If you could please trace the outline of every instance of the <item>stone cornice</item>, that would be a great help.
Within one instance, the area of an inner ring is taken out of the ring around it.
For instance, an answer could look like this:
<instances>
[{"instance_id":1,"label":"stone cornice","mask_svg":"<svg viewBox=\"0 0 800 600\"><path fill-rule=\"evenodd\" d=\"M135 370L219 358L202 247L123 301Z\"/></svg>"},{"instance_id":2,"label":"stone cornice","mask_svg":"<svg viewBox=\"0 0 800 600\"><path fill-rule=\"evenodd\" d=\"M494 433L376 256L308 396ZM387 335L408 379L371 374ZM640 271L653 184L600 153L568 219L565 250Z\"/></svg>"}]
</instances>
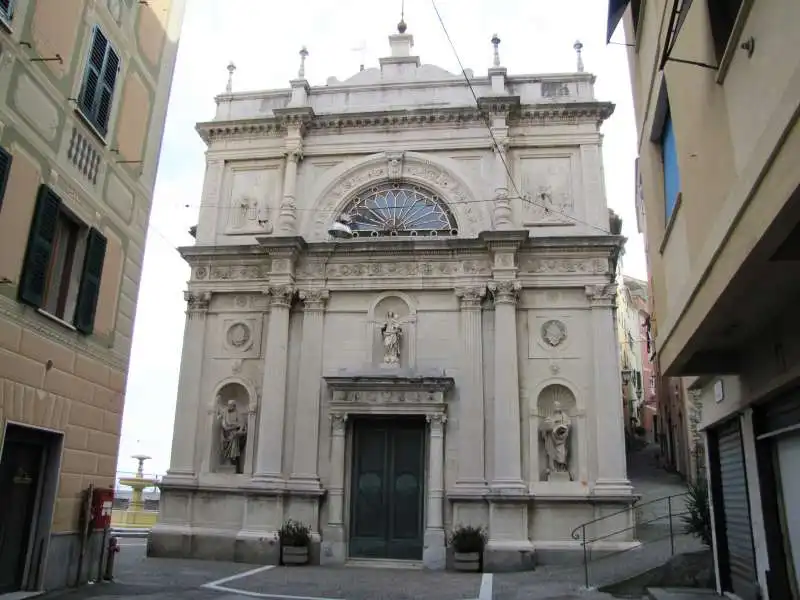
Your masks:
<instances>
[{"instance_id":1,"label":"stone cornice","mask_svg":"<svg viewBox=\"0 0 800 600\"><path fill-rule=\"evenodd\" d=\"M485 98L481 108L471 106L404 109L353 113L327 114L314 114L311 109L275 109L271 117L214 121L198 123L196 128L202 139L208 144L216 140L276 136L282 136L290 124L302 124L310 131L376 128L389 129L465 124L483 127L485 118L488 112L513 109L507 122L510 127L522 124L600 123L613 114L614 105L608 102L588 101L548 102L513 107L516 97Z\"/></svg>"}]
</instances>

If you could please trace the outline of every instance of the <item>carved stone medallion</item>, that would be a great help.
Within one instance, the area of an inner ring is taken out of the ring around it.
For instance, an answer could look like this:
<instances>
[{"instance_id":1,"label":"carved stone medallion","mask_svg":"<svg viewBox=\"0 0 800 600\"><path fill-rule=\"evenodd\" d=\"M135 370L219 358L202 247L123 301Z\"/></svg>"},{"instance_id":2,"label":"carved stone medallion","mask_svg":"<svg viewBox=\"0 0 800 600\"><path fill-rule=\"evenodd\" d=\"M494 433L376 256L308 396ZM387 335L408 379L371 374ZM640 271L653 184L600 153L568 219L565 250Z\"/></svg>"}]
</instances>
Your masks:
<instances>
[{"instance_id":1,"label":"carved stone medallion","mask_svg":"<svg viewBox=\"0 0 800 600\"><path fill-rule=\"evenodd\" d=\"M565 324L558 320L549 320L542 325L541 334L543 341L551 347L556 347L563 343L567 336Z\"/></svg>"},{"instance_id":2,"label":"carved stone medallion","mask_svg":"<svg viewBox=\"0 0 800 600\"><path fill-rule=\"evenodd\" d=\"M245 323L237 322L228 329L227 336L227 341L230 346L237 349L242 350L246 348L250 344L252 337L250 329Z\"/></svg>"}]
</instances>

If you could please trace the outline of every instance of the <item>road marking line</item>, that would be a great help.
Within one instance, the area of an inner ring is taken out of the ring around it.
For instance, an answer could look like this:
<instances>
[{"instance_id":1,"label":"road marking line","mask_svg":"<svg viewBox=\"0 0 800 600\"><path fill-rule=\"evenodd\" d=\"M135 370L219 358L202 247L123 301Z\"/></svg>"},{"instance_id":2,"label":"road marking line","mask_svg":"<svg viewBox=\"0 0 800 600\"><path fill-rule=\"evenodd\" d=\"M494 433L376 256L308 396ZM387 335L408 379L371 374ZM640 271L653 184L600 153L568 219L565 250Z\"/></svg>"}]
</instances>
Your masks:
<instances>
[{"instance_id":1,"label":"road marking line","mask_svg":"<svg viewBox=\"0 0 800 600\"><path fill-rule=\"evenodd\" d=\"M269 594L249 591L213 584L204 584L203 588L209 589L222 592L257 598L263 598L275 600L344 600L340 598L328 598L320 597L298 596L275 594Z\"/></svg>"},{"instance_id":2,"label":"road marking line","mask_svg":"<svg viewBox=\"0 0 800 600\"><path fill-rule=\"evenodd\" d=\"M222 584L249 576L261 572L273 569L276 565L266 565L237 574L216 580L203 585L202 587L208 587L219 586Z\"/></svg>"},{"instance_id":3,"label":"road marking line","mask_svg":"<svg viewBox=\"0 0 800 600\"><path fill-rule=\"evenodd\" d=\"M492 589L493 575L490 573L483 573L481 580L481 584L478 599L476 600L492 600Z\"/></svg>"}]
</instances>

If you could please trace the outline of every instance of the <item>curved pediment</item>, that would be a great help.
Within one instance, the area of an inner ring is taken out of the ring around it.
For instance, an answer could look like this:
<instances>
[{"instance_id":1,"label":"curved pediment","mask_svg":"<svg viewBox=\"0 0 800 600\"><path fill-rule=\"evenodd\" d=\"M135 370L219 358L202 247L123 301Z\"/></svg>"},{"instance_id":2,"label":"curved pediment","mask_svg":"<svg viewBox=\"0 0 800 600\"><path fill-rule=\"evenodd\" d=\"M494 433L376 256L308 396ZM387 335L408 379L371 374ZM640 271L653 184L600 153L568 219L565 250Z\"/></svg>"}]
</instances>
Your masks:
<instances>
[{"instance_id":1,"label":"curved pediment","mask_svg":"<svg viewBox=\"0 0 800 600\"><path fill-rule=\"evenodd\" d=\"M365 86L376 85L389 82L432 81L462 80L464 76L460 74L455 74L435 65L425 64L419 66L412 70L398 72L392 71L390 76L382 68L372 68L363 70L344 80L333 77L328 78L327 86L345 85L350 86ZM473 77L472 69L467 69L466 73L469 78Z\"/></svg>"}]
</instances>

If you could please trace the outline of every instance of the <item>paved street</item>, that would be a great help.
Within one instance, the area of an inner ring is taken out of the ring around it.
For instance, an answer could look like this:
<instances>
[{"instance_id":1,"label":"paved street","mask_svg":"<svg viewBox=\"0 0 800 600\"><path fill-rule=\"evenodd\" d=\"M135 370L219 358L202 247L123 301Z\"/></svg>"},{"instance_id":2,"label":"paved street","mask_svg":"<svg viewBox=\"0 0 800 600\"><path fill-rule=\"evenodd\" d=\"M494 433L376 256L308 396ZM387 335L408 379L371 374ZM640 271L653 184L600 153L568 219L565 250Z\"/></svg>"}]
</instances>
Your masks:
<instances>
[{"instance_id":1,"label":"paved street","mask_svg":"<svg viewBox=\"0 0 800 600\"><path fill-rule=\"evenodd\" d=\"M116 582L90 585L77 590L50 593L41 598L75 600L91 598L97 600L123 600L136 597L147 597L153 600L189 598L200 600L244 600L248 598L262 598L278 600L573 600L593 600L610 599L608 595L597 592L580 590L579 578L559 576L559 570L541 569L534 572L487 575L392 569L301 567L259 567L232 563L146 558L143 540L123 540L122 552L118 556Z\"/></svg>"}]
</instances>

